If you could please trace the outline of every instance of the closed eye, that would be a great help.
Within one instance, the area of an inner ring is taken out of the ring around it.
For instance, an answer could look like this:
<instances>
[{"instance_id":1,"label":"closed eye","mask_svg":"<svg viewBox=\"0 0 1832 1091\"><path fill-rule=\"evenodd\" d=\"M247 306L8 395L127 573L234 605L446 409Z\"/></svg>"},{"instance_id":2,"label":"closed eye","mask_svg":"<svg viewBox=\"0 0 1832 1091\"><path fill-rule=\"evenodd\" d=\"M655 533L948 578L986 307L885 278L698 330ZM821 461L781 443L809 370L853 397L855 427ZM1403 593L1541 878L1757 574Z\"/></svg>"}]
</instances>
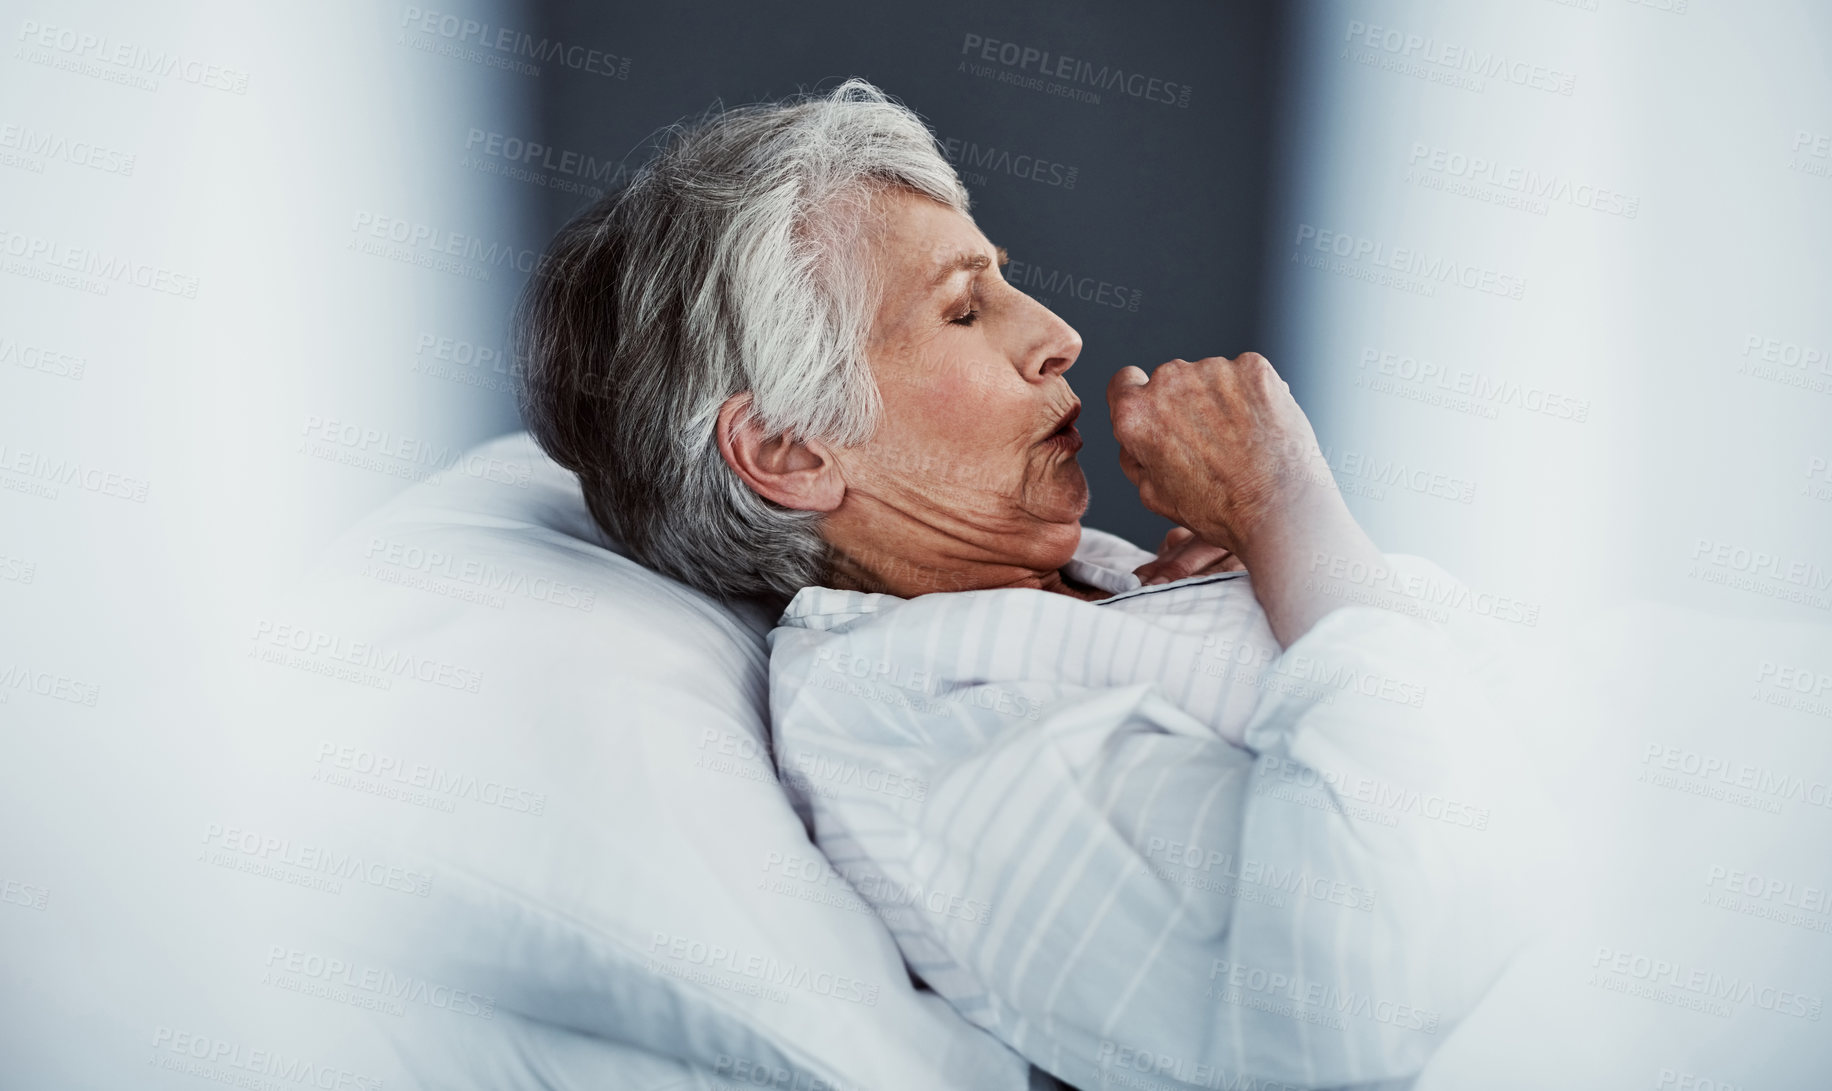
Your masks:
<instances>
[{"instance_id":1,"label":"closed eye","mask_svg":"<svg viewBox=\"0 0 1832 1091\"><path fill-rule=\"evenodd\" d=\"M966 311L948 320L951 324L963 326L972 326L981 315L981 309L978 304L980 299L980 284L977 278L969 284L967 296L958 302L957 306L965 305Z\"/></svg>"}]
</instances>

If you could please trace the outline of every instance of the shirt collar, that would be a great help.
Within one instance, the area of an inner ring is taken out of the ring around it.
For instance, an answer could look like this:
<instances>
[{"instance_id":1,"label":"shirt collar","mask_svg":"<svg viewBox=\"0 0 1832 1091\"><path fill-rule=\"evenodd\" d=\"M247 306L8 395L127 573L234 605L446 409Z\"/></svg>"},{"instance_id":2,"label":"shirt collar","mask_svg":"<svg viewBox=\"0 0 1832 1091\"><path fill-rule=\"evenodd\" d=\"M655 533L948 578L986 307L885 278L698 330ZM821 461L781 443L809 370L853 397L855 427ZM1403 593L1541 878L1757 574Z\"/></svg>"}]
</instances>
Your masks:
<instances>
[{"instance_id":1,"label":"shirt collar","mask_svg":"<svg viewBox=\"0 0 1832 1091\"><path fill-rule=\"evenodd\" d=\"M844 590L819 586L802 587L792 598L777 624L783 626L825 630L895 606L908 600L892 594ZM1119 594L1141 588L1141 580L1128 568L1122 567L1123 558L1142 563L1134 558L1126 558L1126 551L1144 552L1112 535L1086 528L1074 554L1062 570L1074 579L1112 594ZM971 590L952 594L977 594Z\"/></svg>"}]
</instances>

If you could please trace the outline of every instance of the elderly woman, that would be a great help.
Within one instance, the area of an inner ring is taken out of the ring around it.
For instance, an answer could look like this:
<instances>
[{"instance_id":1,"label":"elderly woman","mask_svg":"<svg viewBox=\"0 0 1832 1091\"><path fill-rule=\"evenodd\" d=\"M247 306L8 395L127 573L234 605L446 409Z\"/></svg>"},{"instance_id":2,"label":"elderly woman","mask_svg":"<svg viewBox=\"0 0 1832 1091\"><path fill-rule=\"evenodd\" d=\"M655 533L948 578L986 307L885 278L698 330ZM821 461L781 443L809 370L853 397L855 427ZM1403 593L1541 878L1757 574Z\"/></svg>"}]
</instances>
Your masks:
<instances>
[{"instance_id":1,"label":"elderly woman","mask_svg":"<svg viewBox=\"0 0 1832 1091\"><path fill-rule=\"evenodd\" d=\"M1411 1077L1495 973L1507 949L1485 805L1463 746L1486 714L1453 641L1419 614L1416 588L1449 579L1423 563L1382 556L1349 515L1287 386L1257 354L1118 370L1105 390L1124 469L1147 507L1179 523L1157 556L1079 523L1088 501L1070 372L1083 347L1075 329L1001 277L1005 256L971 219L967 192L918 117L857 79L828 94L731 111L673 133L646 169L564 229L531 287L522 316L526 420L546 451L578 474L593 517L639 561L719 597L767 595L785 608L771 639L772 724L779 771L825 853L884 918L915 976L1035 1063L1076 1086L1158 1079L1209 1086L1332 1086Z\"/></svg>"}]
</instances>

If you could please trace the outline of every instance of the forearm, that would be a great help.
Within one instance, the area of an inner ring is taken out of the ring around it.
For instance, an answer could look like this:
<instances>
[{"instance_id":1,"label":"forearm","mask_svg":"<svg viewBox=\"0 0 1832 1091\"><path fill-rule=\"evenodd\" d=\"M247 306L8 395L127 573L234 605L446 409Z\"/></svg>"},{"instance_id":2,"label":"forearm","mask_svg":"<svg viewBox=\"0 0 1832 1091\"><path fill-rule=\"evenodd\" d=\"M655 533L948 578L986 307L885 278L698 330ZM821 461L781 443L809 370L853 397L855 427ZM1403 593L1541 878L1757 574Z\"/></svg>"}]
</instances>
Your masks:
<instances>
[{"instance_id":1,"label":"forearm","mask_svg":"<svg viewBox=\"0 0 1832 1091\"><path fill-rule=\"evenodd\" d=\"M1313 485L1297 495L1286 497L1244 535L1238 552L1249 573L1253 589L1281 646L1289 647L1331 611L1352 601L1345 593L1354 573L1374 573L1384 562L1379 550L1350 514L1332 482L1327 486ZM1330 562L1320 575L1316 558L1322 556Z\"/></svg>"}]
</instances>

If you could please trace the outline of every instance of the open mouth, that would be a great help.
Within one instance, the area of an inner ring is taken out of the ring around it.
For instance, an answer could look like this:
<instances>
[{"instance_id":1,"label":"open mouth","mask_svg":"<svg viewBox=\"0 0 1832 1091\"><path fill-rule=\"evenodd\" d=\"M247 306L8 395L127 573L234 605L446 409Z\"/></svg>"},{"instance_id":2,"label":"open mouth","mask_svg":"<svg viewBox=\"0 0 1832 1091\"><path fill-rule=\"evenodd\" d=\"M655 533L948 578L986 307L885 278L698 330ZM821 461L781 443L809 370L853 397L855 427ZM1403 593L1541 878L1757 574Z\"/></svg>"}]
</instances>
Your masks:
<instances>
[{"instance_id":1,"label":"open mouth","mask_svg":"<svg viewBox=\"0 0 1832 1091\"><path fill-rule=\"evenodd\" d=\"M1042 441L1044 444L1063 448L1071 453L1081 450L1082 439L1074 424L1082 408L1078 401L1062 418L1057 428Z\"/></svg>"}]
</instances>

